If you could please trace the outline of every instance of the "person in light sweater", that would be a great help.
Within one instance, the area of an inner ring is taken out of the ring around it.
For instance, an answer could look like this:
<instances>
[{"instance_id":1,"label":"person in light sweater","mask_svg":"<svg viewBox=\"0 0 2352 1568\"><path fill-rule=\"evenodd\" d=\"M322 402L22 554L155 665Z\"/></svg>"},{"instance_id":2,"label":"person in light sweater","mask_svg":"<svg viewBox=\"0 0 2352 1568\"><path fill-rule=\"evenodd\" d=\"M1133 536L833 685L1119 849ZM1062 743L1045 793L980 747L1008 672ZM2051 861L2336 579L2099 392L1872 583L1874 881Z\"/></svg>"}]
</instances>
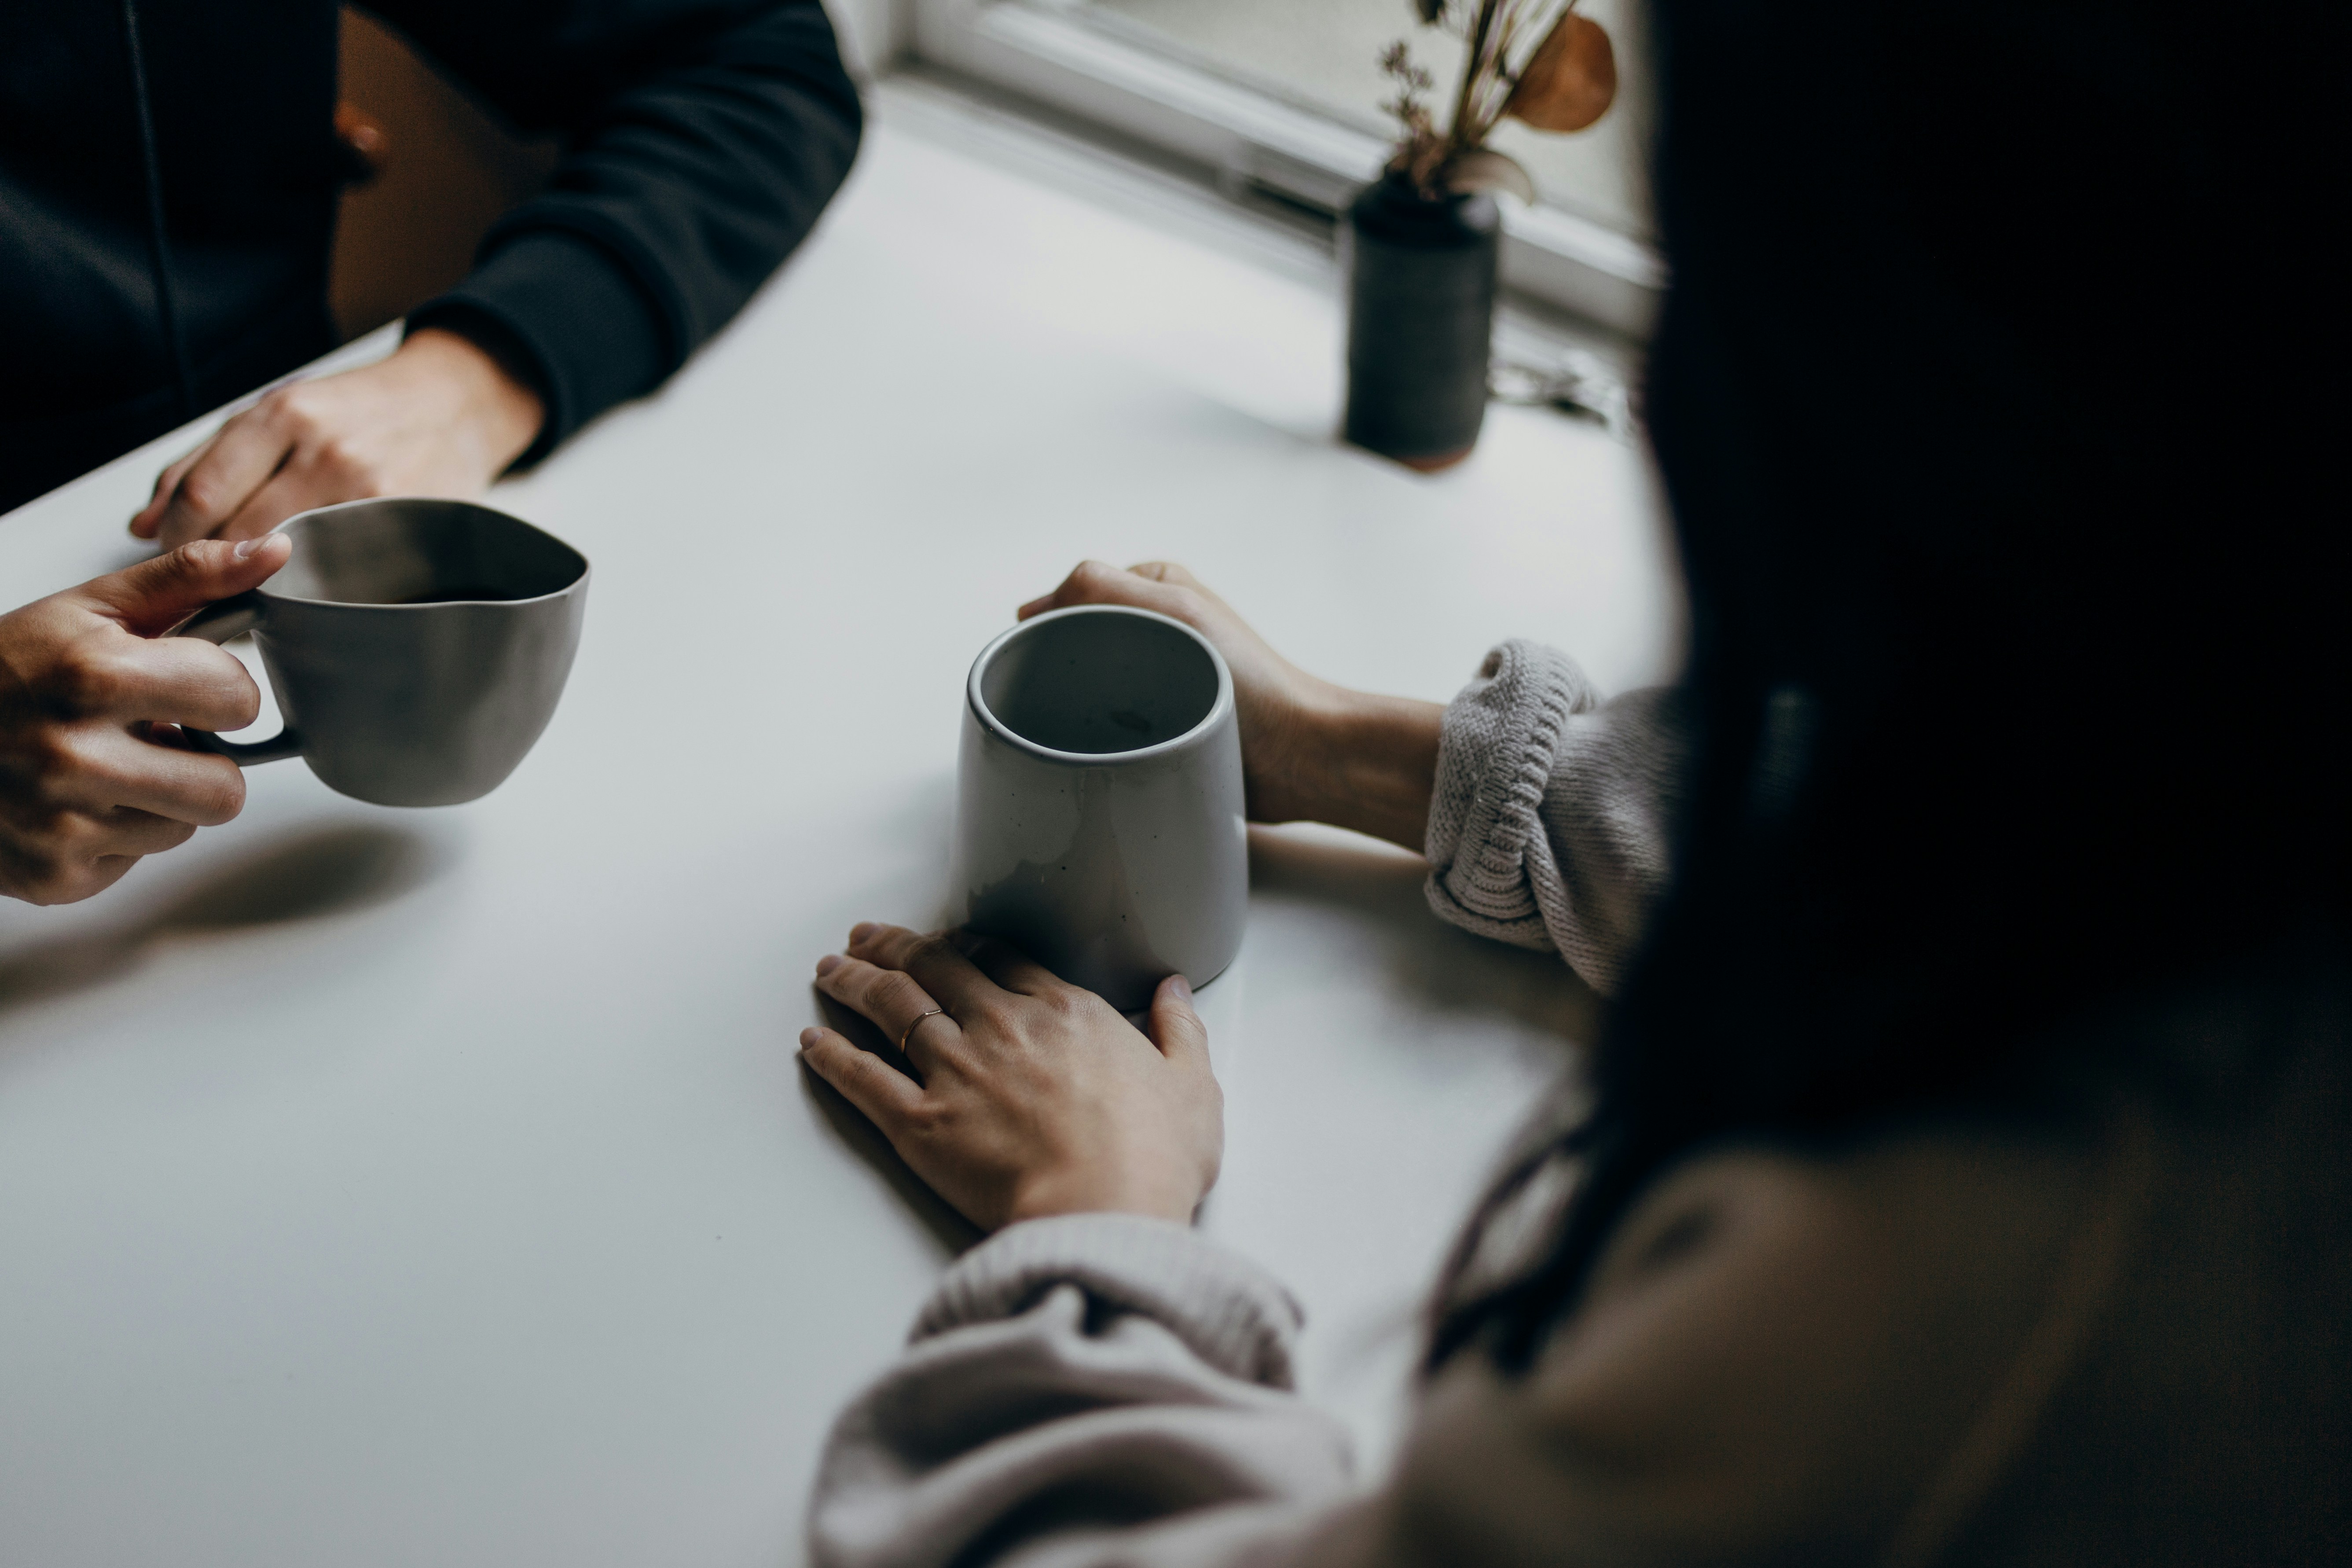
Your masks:
<instances>
[{"instance_id":1,"label":"person in light sweater","mask_svg":"<svg viewBox=\"0 0 2352 1568\"><path fill-rule=\"evenodd\" d=\"M2339 484L2347 246L2331 217L2352 165L2338 102L2352 21L2340 8L2063 1L2002 14L1812 0L1755 7L1659 0L1659 191L1673 280L1645 398L1692 592L1694 651L1680 689L1599 702L1559 654L1509 642L1447 709L1338 691L1292 670L1182 573L1083 567L1046 602L1136 602L1202 626L1235 669L1253 816L1323 817L1425 850L1436 913L1501 940L1551 945L1612 999L1580 1090L1530 1120L1433 1288L1415 1420L1391 1474L1357 1476L1337 1426L1292 1388L1298 1317L1272 1259L1236 1257L1187 1226L1219 1163L1219 1095L1181 981L1163 984L1144 1030L998 944L868 925L818 963L820 989L909 1043L900 1062L812 1029L802 1055L989 1237L954 1262L917 1315L907 1349L838 1417L809 1505L810 1553L824 1568L1265 1568L1281 1565L2315 1565L2352 1559L2352 763L2338 734L2352 692L2336 530L2310 503Z\"/></svg>"}]
</instances>

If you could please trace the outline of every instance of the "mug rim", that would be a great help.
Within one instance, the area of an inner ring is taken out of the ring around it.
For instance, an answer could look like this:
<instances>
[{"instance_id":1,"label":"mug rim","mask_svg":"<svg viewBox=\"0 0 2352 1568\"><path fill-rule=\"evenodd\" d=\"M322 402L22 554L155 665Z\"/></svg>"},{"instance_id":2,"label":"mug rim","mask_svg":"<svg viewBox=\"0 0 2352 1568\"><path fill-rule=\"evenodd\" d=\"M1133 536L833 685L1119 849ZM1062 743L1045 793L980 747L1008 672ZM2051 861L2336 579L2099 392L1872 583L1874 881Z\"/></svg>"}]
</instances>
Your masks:
<instances>
[{"instance_id":1,"label":"mug rim","mask_svg":"<svg viewBox=\"0 0 2352 1568\"><path fill-rule=\"evenodd\" d=\"M1124 763L1170 753L1196 742L1233 710L1234 702L1233 680L1228 665L1213 644L1194 627L1166 615L1125 605L1090 605L1062 607L1022 621L994 637L976 658L967 676L967 707L973 716L994 736L1039 759L1076 766L1094 766ZM1179 734L1144 747L1108 752L1077 752L1045 746L1016 732L993 713L981 694L981 681L990 663L1007 644L1042 624L1061 618L1097 614L1124 615L1155 621L1181 631L1209 656L1217 678L1217 693L1209 710L1196 724Z\"/></svg>"},{"instance_id":2,"label":"mug rim","mask_svg":"<svg viewBox=\"0 0 2352 1568\"><path fill-rule=\"evenodd\" d=\"M527 605L541 604L572 593L588 583L593 568L588 557L573 545L525 519L479 502L455 498L423 496L384 496L362 498L310 509L288 517L268 531L273 534L287 531L298 523L341 511L387 504L422 502L483 512L532 531L572 554L579 562L579 574L562 587L526 598L438 600L425 604L379 604L320 598L273 591L274 575L251 591L281 603L353 611L426 611L456 605Z\"/></svg>"}]
</instances>

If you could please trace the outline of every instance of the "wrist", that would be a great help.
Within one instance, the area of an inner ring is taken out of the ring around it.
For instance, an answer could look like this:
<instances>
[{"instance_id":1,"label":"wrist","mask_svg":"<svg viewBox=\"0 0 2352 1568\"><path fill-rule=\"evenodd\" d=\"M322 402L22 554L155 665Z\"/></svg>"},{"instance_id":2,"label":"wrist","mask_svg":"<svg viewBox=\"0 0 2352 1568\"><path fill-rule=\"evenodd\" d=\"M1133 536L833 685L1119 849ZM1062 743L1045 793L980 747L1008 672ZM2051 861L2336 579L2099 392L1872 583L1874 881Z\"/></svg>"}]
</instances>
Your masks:
<instances>
[{"instance_id":1,"label":"wrist","mask_svg":"<svg viewBox=\"0 0 2352 1568\"><path fill-rule=\"evenodd\" d=\"M1300 770L1307 817L1384 839L1420 854L1423 849L1429 807L1433 796L1444 709L1440 704L1364 692L1318 683L1323 687L1303 713L1305 766Z\"/></svg>"},{"instance_id":2,"label":"wrist","mask_svg":"<svg viewBox=\"0 0 2352 1568\"><path fill-rule=\"evenodd\" d=\"M461 400L466 426L479 443L488 468L485 479L496 478L531 447L545 422L545 402L521 371L464 332L431 325L408 333L399 353L453 385Z\"/></svg>"},{"instance_id":3,"label":"wrist","mask_svg":"<svg viewBox=\"0 0 2352 1568\"><path fill-rule=\"evenodd\" d=\"M1125 1214L1189 1224L1202 1194L1185 1197L1175 1184L1165 1184L1165 1191L1150 1183L1132 1182L1123 1184L1056 1173L1042 1173L1023 1184L1007 1210L1001 1225L1007 1226L1029 1220L1087 1213Z\"/></svg>"},{"instance_id":4,"label":"wrist","mask_svg":"<svg viewBox=\"0 0 2352 1568\"><path fill-rule=\"evenodd\" d=\"M1261 702L1255 716L1244 713L1244 742L1248 814L1251 820L1271 823L1332 820L1332 759L1343 728L1346 703L1355 694L1303 672L1290 671L1276 702Z\"/></svg>"}]
</instances>

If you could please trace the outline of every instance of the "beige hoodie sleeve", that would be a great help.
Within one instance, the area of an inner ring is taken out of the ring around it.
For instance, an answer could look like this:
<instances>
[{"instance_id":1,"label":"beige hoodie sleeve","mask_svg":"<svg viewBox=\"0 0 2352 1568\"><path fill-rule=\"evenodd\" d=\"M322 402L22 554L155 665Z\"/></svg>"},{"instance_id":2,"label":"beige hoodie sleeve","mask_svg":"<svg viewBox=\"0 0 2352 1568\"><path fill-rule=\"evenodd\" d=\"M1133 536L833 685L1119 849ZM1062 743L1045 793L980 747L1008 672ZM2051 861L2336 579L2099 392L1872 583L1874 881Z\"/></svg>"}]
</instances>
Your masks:
<instances>
[{"instance_id":1,"label":"beige hoodie sleeve","mask_svg":"<svg viewBox=\"0 0 2352 1568\"><path fill-rule=\"evenodd\" d=\"M1288 1293L1255 1267L1179 1225L1133 1216L1087 1214L1027 1222L1004 1230L952 1266L920 1315L905 1356L839 1417L821 1470L810 1521L812 1561L826 1568L1072 1564L1238 1564L1279 1548L1349 1491L1350 1459L1339 1426L1292 1393L1291 1352L1301 1317Z\"/></svg>"},{"instance_id":2,"label":"beige hoodie sleeve","mask_svg":"<svg viewBox=\"0 0 2352 1568\"><path fill-rule=\"evenodd\" d=\"M1604 994L1613 991L1668 875L1668 832L1682 796L1687 750L1686 702L1676 689L1646 689L1605 702L1572 660L1554 648L1516 639L1495 647L1475 678L1446 710L1426 843L1429 903L1444 920L1482 935L1526 947L1556 949L1587 983Z\"/></svg>"}]
</instances>

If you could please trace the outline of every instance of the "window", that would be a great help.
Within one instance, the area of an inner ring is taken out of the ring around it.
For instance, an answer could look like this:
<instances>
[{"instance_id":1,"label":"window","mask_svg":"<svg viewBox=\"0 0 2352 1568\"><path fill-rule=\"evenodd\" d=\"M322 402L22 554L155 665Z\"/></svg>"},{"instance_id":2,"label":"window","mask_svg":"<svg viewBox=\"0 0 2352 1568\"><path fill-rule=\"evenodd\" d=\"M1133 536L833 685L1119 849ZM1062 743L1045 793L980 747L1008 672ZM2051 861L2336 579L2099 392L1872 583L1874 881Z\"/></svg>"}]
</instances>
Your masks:
<instances>
[{"instance_id":1,"label":"window","mask_svg":"<svg viewBox=\"0 0 2352 1568\"><path fill-rule=\"evenodd\" d=\"M916 0L914 50L920 58L1160 147L1208 168L1230 186L1252 186L1334 214L1382 167L1391 143L1377 60L1385 46L1402 37L1443 84L1459 66L1460 44L1415 22L1409 0ZM1580 8L1609 28L1618 54L1619 101L1596 128L1571 137L1545 136L1510 123L1495 140L1533 173L1543 200L1530 207L1505 198L1504 279L1508 287L1634 337L1647 335L1665 272L1654 248L1644 153L1653 112L1640 9L1634 0L1583 0Z\"/></svg>"}]
</instances>

